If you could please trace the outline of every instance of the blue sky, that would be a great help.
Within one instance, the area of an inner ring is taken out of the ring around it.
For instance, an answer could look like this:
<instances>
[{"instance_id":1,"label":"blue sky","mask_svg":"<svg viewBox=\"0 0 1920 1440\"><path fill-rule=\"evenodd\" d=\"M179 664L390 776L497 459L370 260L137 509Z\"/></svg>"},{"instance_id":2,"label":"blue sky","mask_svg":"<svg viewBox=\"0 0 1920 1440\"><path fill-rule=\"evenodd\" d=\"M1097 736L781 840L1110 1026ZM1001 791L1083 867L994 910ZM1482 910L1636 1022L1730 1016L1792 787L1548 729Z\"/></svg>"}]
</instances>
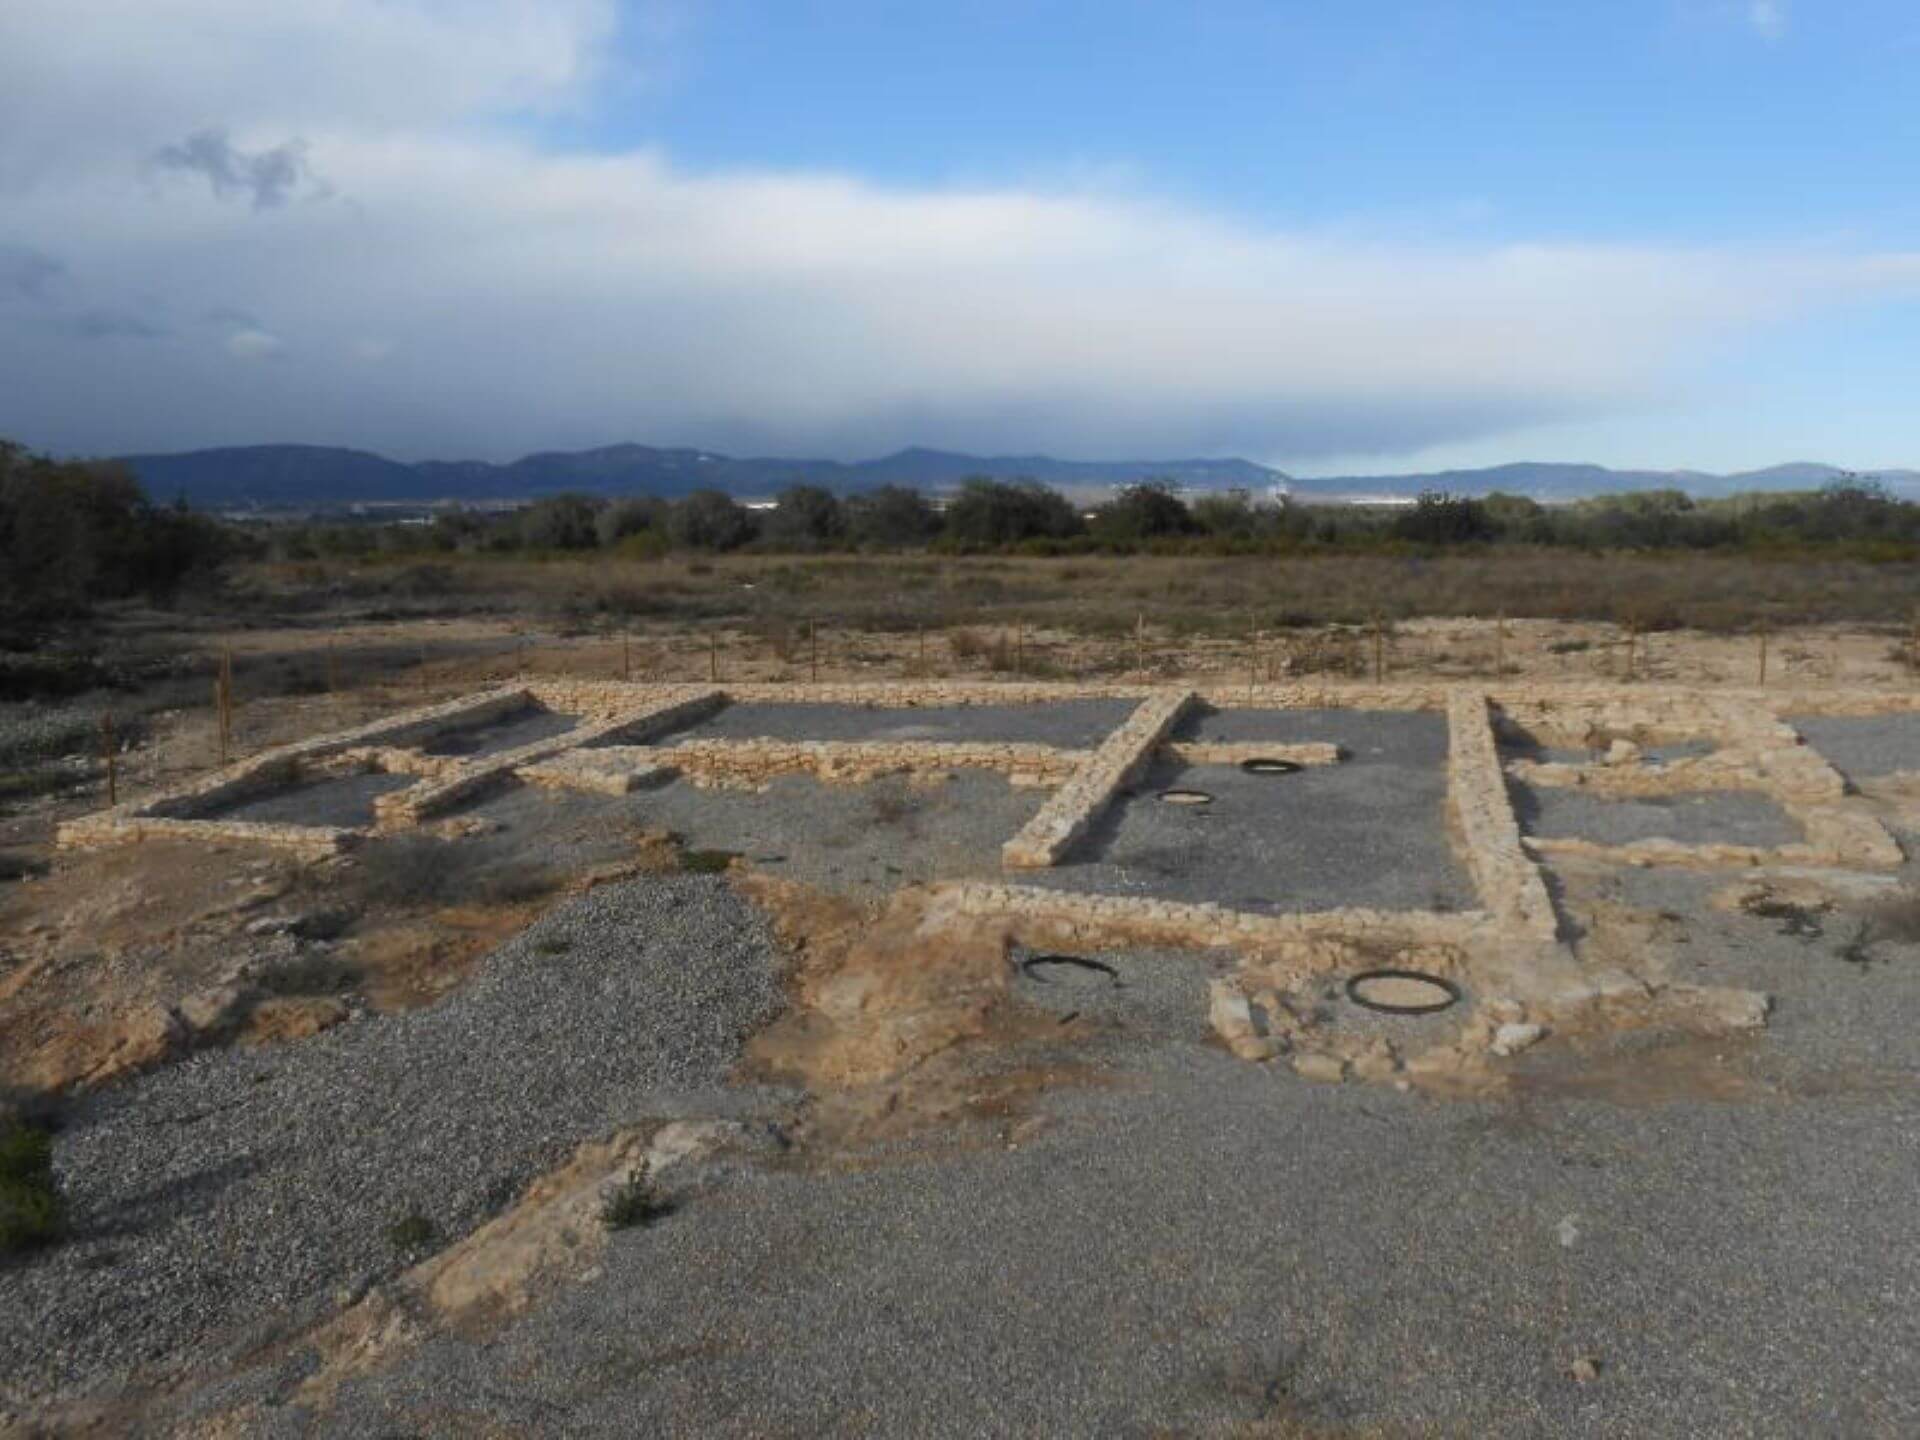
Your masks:
<instances>
[{"instance_id":1,"label":"blue sky","mask_svg":"<svg viewBox=\"0 0 1920 1440\"><path fill-rule=\"evenodd\" d=\"M297 438L416 455L486 455L632 439L747 451L865 456L910 443L1090 456L1242 453L1308 474L1546 458L1720 470L1812 457L1863 468L1920 464L1909 393L1920 350L1920 110L1909 98L1920 57L1920 8L1884 0L1632 0L1628 3L850 3L564 0L20 0L0 11L0 432L60 450L126 450Z\"/></svg>"}]
</instances>

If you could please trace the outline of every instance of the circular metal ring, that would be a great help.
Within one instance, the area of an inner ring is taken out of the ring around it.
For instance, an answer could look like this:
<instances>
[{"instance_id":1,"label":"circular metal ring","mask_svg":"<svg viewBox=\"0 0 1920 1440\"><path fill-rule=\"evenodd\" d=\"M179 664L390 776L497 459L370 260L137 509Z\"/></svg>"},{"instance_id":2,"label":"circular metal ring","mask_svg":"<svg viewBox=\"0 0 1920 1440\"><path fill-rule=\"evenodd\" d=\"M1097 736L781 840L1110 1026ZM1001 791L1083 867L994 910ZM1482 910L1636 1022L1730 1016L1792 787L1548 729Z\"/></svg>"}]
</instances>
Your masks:
<instances>
[{"instance_id":1,"label":"circular metal ring","mask_svg":"<svg viewBox=\"0 0 1920 1440\"><path fill-rule=\"evenodd\" d=\"M1276 757L1255 757L1241 761L1239 768L1246 773L1260 775L1284 775L1297 773L1304 768L1299 762Z\"/></svg>"},{"instance_id":2,"label":"circular metal ring","mask_svg":"<svg viewBox=\"0 0 1920 1440\"><path fill-rule=\"evenodd\" d=\"M1022 972L1040 985L1057 983L1039 972L1039 967L1048 966L1068 967L1104 975L1115 988L1122 984L1117 968L1105 962L1085 957L1061 953L1049 953L1031 956L1021 962Z\"/></svg>"},{"instance_id":3,"label":"circular metal ring","mask_svg":"<svg viewBox=\"0 0 1920 1440\"><path fill-rule=\"evenodd\" d=\"M1435 1013L1451 1007L1463 998L1463 991L1455 982L1430 973L1398 968L1379 968L1358 973L1347 980L1345 986L1347 996L1353 1003L1376 1012L1399 1015L1422 1015ZM1399 1004L1369 999L1360 993L1360 987L1372 980L1407 980L1430 986L1443 992L1445 998L1419 1004Z\"/></svg>"}]
</instances>

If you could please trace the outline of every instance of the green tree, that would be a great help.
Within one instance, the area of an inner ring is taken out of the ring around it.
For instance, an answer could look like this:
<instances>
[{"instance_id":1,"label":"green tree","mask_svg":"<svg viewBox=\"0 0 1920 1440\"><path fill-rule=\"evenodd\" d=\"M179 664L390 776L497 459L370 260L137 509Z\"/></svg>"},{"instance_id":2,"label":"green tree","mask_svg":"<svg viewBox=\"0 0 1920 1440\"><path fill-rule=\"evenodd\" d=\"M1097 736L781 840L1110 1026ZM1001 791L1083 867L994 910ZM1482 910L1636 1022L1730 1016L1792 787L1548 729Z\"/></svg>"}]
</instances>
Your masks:
<instances>
[{"instance_id":1,"label":"green tree","mask_svg":"<svg viewBox=\"0 0 1920 1440\"><path fill-rule=\"evenodd\" d=\"M942 529L941 516L919 491L890 484L865 494L850 497L844 504L849 534L858 543L891 548L923 545L939 535Z\"/></svg>"},{"instance_id":2,"label":"green tree","mask_svg":"<svg viewBox=\"0 0 1920 1440\"><path fill-rule=\"evenodd\" d=\"M693 492L672 506L667 529L675 544L690 548L724 551L739 548L754 537L753 517L728 495L715 489Z\"/></svg>"},{"instance_id":3,"label":"green tree","mask_svg":"<svg viewBox=\"0 0 1920 1440\"><path fill-rule=\"evenodd\" d=\"M1111 501L1095 510L1090 528L1093 536L1105 544L1126 544L1192 533L1197 527L1185 503L1179 498L1170 481L1150 480L1123 487Z\"/></svg>"},{"instance_id":4,"label":"green tree","mask_svg":"<svg viewBox=\"0 0 1920 1440\"><path fill-rule=\"evenodd\" d=\"M959 545L973 547L1000 547L1032 539L1065 539L1081 534L1086 527L1080 515L1061 494L1033 481L1006 483L974 477L964 481L960 492L948 507L945 518L947 538Z\"/></svg>"},{"instance_id":5,"label":"green tree","mask_svg":"<svg viewBox=\"0 0 1920 1440\"><path fill-rule=\"evenodd\" d=\"M762 540L783 548L814 550L826 548L844 539L847 530L846 519L841 502L832 492L817 486L798 484L781 491L773 509L766 514L762 527Z\"/></svg>"}]
</instances>

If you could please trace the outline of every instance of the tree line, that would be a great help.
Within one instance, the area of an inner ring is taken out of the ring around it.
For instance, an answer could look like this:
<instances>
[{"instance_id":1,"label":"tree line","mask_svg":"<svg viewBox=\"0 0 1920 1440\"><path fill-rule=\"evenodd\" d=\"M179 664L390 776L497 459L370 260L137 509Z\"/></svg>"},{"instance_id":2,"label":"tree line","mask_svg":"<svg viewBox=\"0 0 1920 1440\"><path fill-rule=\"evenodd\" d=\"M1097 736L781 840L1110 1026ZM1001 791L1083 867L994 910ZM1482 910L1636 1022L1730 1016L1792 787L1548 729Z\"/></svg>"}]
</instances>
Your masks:
<instances>
[{"instance_id":1,"label":"tree line","mask_svg":"<svg viewBox=\"0 0 1920 1440\"><path fill-rule=\"evenodd\" d=\"M110 463L55 460L0 438L0 621L41 621L81 615L97 602L135 597L168 604L195 577L208 577L244 543L230 529L180 506L165 508L154 505L126 467Z\"/></svg>"},{"instance_id":2,"label":"tree line","mask_svg":"<svg viewBox=\"0 0 1920 1440\"><path fill-rule=\"evenodd\" d=\"M720 491L700 491L677 500L556 495L503 514L447 509L427 523L309 524L272 530L269 543L276 558L299 559L400 554L612 552L641 559L678 551L828 552L926 549L951 553L1287 553L1299 551L1421 551L1480 546L1566 547L1587 550L1747 550L1842 549L1869 559L1908 560L1920 553L1920 506L1897 498L1873 480L1846 478L1815 492L1697 500L1678 490L1637 492L1553 505L1514 495L1462 496L1433 491L1404 506L1313 505L1271 501L1238 491L1187 497L1166 481L1148 481L1124 487L1103 503L1084 510L1056 491L1032 481L968 480L940 507L918 491L894 485L846 497L807 483L789 486L766 508L750 508Z\"/></svg>"}]
</instances>

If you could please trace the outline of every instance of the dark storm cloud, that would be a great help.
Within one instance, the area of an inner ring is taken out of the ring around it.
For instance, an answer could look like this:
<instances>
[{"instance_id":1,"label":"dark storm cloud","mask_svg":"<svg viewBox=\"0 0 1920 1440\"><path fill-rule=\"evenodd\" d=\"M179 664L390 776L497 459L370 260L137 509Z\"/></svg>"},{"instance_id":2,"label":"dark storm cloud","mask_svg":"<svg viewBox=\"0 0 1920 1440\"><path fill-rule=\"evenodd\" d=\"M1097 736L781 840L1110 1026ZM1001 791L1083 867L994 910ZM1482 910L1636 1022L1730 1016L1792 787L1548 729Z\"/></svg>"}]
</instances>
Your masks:
<instances>
[{"instance_id":1,"label":"dark storm cloud","mask_svg":"<svg viewBox=\"0 0 1920 1440\"><path fill-rule=\"evenodd\" d=\"M248 153L234 147L224 131L211 129L195 133L179 144L164 147L153 155L152 163L156 168L203 174L218 197L238 193L249 196L255 209L273 208L284 204L296 187L309 175L305 143L298 138L268 149Z\"/></svg>"},{"instance_id":2,"label":"dark storm cloud","mask_svg":"<svg viewBox=\"0 0 1920 1440\"><path fill-rule=\"evenodd\" d=\"M0 244L0 291L33 299L45 299L54 284L65 272L65 266L57 260L34 249Z\"/></svg>"}]
</instances>

